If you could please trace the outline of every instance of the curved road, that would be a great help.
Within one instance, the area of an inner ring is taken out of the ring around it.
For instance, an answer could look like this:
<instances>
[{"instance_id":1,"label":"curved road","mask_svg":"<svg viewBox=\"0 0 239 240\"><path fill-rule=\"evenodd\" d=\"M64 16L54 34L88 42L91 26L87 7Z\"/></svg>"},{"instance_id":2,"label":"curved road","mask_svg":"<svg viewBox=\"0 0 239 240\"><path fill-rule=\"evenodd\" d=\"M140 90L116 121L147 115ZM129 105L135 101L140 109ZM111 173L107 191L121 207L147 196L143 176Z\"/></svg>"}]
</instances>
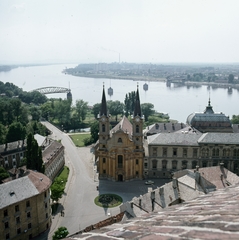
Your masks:
<instances>
[{"instance_id":1,"label":"curved road","mask_svg":"<svg viewBox=\"0 0 239 240\"><path fill-rule=\"evenodd\" d=\"M100 193L95 189L98 184L98 179L93 179L95 178L94 169L93 154L90 152L90 148L77 148L74 144L69 136L58 129L48 122L42 122L52 133L51 137L56 140L61 140L61 142L65 148L65 161L66 165L70 167L70 173L65 191L65 195L63 201L59 201L63 204L65 215L64 217L59 217L57 221L58 221L54 228L50 230L50 235L53 235L54 232L58 227L63 226L67 227L69 234L72 234L84 229L84 228L100 221L108 217L105 209L97 206L94 203L94 198ZM119 207L113 208L115 209L110 209L110 213L113 215L120 213ZM56 221L57 218L52 221Z\"/></svg>"}]
</instances>

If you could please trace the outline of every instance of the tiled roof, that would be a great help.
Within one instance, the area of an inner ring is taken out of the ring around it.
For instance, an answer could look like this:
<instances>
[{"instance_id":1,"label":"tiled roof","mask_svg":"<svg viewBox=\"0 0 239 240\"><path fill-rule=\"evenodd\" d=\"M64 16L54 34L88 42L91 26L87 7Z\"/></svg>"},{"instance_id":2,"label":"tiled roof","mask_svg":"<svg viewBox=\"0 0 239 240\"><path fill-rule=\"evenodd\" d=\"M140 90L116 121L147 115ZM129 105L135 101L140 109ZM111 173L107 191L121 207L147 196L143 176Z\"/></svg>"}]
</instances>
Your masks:
<instances>
[{"instance_id":1,"label":"tiled roof","mask_svg":"<svg viewBox=\"0 0 239 240\"><path fill-rule=\"evenodd\" d=\"M73 239L87 239L91 240L96 239L102 240L113 239L138 239L151 240L158 239L162 240L177 239L196 239L200 240L211 239L239 239L239 185L235 185L224 189L217 190L206 195L202 195L193 200L166 208L154 213L145 214L139 217L127 220L125 223L118 223L77 236Z\"/></svg>"},{"instance_id":2,"label":"tiled roof","mask_svg":"<svg viewBox=\"0 0 239 240\"><path fill-rule=\"evenodd\" d=\"M44 150L42 155L43 157L43 162L45 162L45 163L49 161L50 159L54 157L54 155L59 149L63 147L63 146L60 142L56 141L52 141L48 147Z\"/></svg>"},{"instance_id":3,"label":"tiled roof","mask_svg":"<svg viewBox=\"0 0 239 240\"><path fill-rule=\"evenodd\" d=\"M130 136L132 136L132 124L131 124L126 116L123 116L122 120L110 131L111 135L113 135L111 134L120 130L121 130L125 132L129 133Z\"/></svg>"},{"instance_id":4,"label":"tiled roof","mask_svg":"<svg viewBox=\"0 0 239 240\"><path fill-rule=\"evenodd\" d=\"M29 172L26 176L18 178L0 185L0 208L3 208L7 206L11 205L29 198L34 196L44 191L50 187L51 183L50 179L43 174L41 173L28 170Z\"/></svg>"},{"instance_id":5,"label":"tiled roof","mask_svg":"<svg viewBox=\"0 0 239 240\"><path fill-rule=\"evenodd\" d=\"M198 132L196 133L189 134L187 133L176 132L174 133L169 133L171 134L165 133L160 133L155 135L149 136L148 137L148 144L151 145L185 145L198 146L198 144L197 142L200 137L202 134Z\"/></svg>"},{"instance_id":6,"label":"tiled roof","mask_svg":"<svg viewBox=\"0 0 239 240\"><path fill-rule=\"evenodd\" d=\"M159 133L166 133L178 131L183 129L187 126L183 123L174 123L168 122L170 123L156 123L150 126L149 125L145 131L147 135L151 135Z\"/></svg>"},{"instance_id":7,"label":"tiled roof","mask_svg":"<svg viewBox=\"0 0 239 240\"><path fill-rule=\"evenodd\" d=\"M207 132L209 133L205 133L199 138L198 143L205 143L222 144L239 144L239 133L221 133Z\"/></svg>"}]
</instances>

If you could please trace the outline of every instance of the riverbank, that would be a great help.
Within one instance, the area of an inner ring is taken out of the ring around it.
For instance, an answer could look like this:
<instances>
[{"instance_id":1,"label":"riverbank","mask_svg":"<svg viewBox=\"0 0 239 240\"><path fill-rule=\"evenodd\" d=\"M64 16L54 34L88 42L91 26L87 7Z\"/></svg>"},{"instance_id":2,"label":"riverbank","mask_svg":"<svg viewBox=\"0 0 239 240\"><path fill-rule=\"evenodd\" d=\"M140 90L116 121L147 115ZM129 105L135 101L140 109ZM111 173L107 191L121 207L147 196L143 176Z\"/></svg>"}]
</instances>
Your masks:
<instances>
[{"instance_id":1,"label":"riverbank","mask_svg":"<svg viewBox=\"0 0 239 240\"><path fill-rule=\"evenodd\" d=\"M78 77L95 78L107 79L128 80L137 81L154 82L164 82L168 79L164 78L157 77L145 76L124 76L101 74L87 74L75 73L71 73L63 72L66 74Z\"/></svg>"}]
</instances>

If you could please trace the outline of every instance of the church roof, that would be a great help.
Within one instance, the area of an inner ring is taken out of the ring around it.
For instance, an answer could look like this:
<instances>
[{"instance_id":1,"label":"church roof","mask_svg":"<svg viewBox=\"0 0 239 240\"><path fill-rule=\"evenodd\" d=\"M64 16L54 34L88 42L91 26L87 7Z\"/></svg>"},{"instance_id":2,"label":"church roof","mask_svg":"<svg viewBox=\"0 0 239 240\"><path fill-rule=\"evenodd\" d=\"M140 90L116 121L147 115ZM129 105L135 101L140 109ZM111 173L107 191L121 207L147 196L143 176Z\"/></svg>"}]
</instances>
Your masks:
<instances>
[{"instance_id":1,"label":"church roof","mask_svg":"<svg viewBox=\"0 0 239 240\"><path fill-rule=\"evenodd\" d=\"M141 109L139 95L138 87L137 86L136 97L135 104L134 113L134 117L137 116L143 117L142 116Z\"/></svg>"},{"instance_id":2,"label":"church roof","mask_svg":"<svg viewBox=\"0 0 239 240\"><path fill-rule=\"evenodd\" d=\"M107 116L108 114L107 110L107 106L105 94L104 85L103 88L102 99L101 103L100 116L104 115Z\"/></svg>"},{"instance_id":3,"label":"church roof","mask_svg":"<svg viewBox=\"0 0 239 240\"><path fill-rule=\"evenodd\" d=\"M124 132L130 133L128 134L131 136L132 136L132 132L133 130L132 125L126 116L123 116L123 117L119 123L110 131L110 134L113 135L111 134L120 130Z\"/></svg>"}]
</instances>

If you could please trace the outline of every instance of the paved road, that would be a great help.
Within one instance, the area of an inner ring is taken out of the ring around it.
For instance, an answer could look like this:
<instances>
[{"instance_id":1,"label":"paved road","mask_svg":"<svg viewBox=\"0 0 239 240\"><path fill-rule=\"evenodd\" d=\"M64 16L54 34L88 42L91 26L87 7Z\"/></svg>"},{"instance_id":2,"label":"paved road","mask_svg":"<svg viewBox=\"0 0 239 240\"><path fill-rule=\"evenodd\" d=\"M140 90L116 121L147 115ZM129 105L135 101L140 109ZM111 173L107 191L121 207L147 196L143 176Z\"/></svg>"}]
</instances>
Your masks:
<instances>
[{"instance_id":1,"label":"paved road","mask_svg":"<svg viewBox=\"0 0 239 240\"><path fill-rule=\"evenodd\" d=\"M70 169L70 175L68 181L65 195L61 201L63 205L65 214L65 217L60 217L60 213L54 217L52 226L48 235L48 239L51 239L54 232L59 226L65 226L71 234L75 233L84 228L107 218L109 213L112 215L118 214L120 211L119 207L107 209L102 208L95 205L94 202L95 197L103 193L114 193L120 195L123 199L123 201L130 201L133 197L141 195L148 191L148 186L146 186L142 180L126 182L113 182L105 180L99 182L95 169L93 155L90 151L90 147L78 148L74 145L69 136L47 122L42 122L46 127L52 131L51 137L56 140L60 139L65 148L65 160L66 164ZM156 180L154 185L149 187L157 188L155 187L163 184L162 180ZM99 191L96 190L96 186L99 186Z\"/></svg>"}]
</instances>

